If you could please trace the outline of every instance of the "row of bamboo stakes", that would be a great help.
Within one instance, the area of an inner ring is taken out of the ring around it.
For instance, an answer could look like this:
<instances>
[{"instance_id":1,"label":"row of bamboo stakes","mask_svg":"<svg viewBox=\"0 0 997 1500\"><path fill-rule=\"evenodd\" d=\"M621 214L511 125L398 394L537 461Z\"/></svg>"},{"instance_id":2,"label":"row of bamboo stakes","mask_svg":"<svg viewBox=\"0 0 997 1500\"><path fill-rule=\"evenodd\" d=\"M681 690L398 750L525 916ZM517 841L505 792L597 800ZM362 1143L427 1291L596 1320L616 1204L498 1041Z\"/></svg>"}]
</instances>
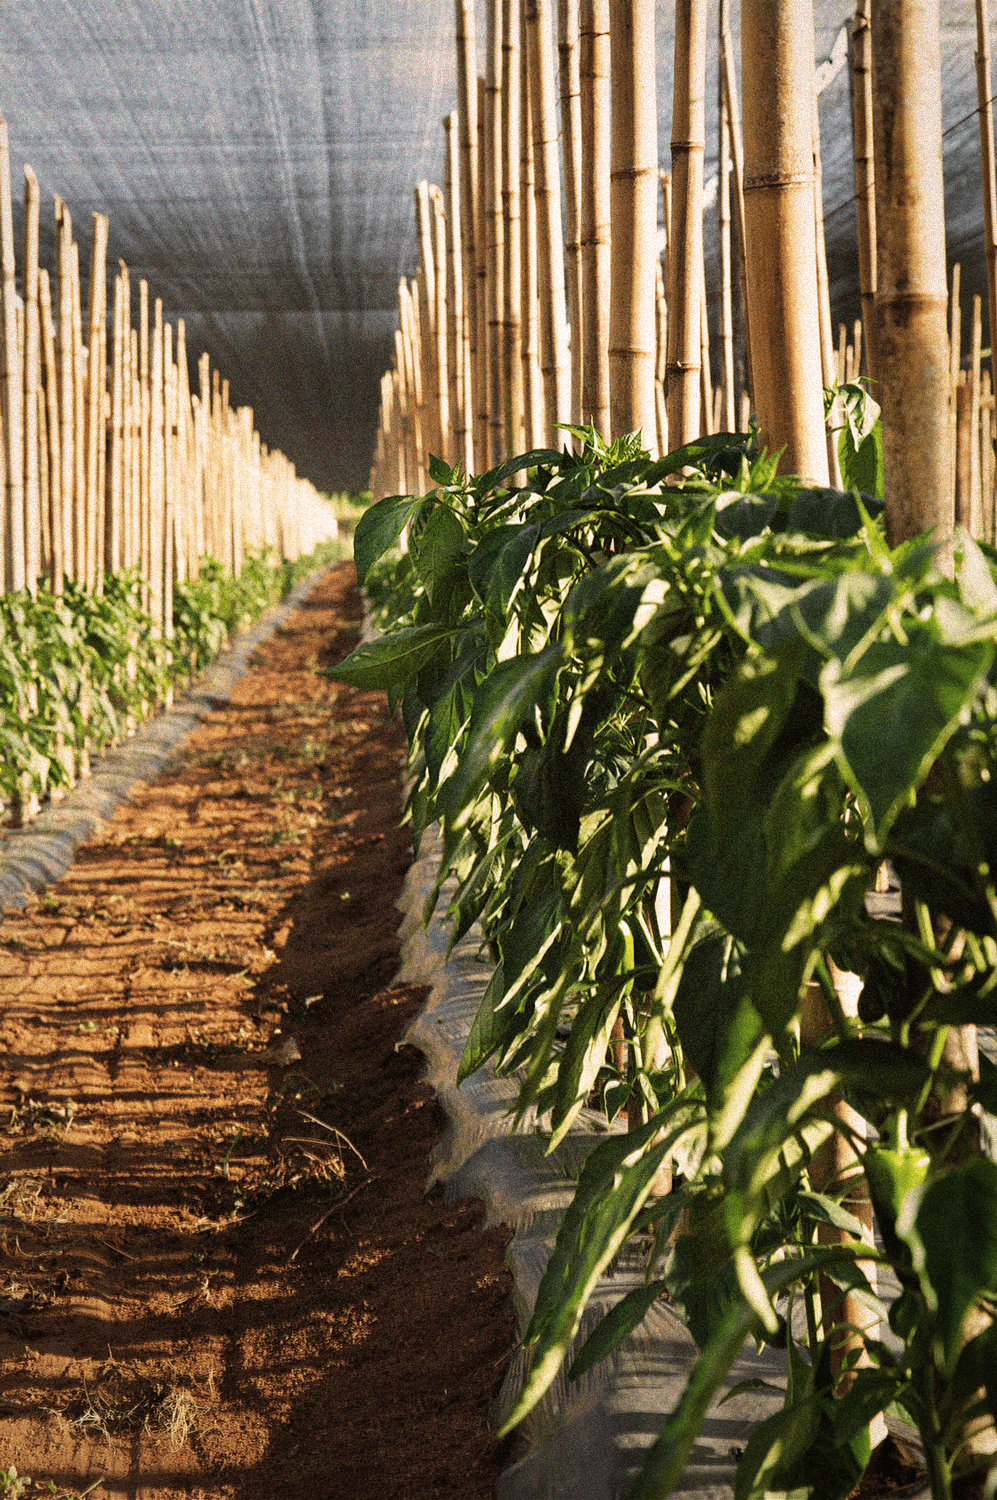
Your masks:
<instances>
[{"instance_id":1,"label":"row of bamboo stakes","mask_svg":"<svg viewBox=\"0 0 997 1500\"><path fill-rule=\"evenodd\" d=\"M747 257L745 212L757 219L765 197L756 187L771 173L764 140L752 139L748 173L726 3L721 5L718 40L719 285L707 311L702 234L706 16L703 0L678 0L671 172L658 170L653 78L653 6L634 0L560 0L551 0L487 0L486 75L477 77L473 0L456 0L458 109L447 117L444 187L422 182L415 188L418 270L400 283L393 366L382 376L380 419L370 485L374 495L426 492L430 453L477 473L511 454L566 441L558 423L592 423L606 439L641 426L646 447L658 454L707 432L744 429L756 403L751 366L755 344L769 384L785 375L765 371L766 346L781 335L764 256ZM834 341L824 243L819 117L812 70L793 82L807 96L811 125L793 194L813 250L821 385L866 376L877 393L876 258L870 0L860 0L852 25L853 125L862 315L851 364ZM992 541L995 535L992 379L973 332L969 373L960 369L960 319L952 315L949 498L959 521ZM993 297L997 268L989 46L985 6L978 0L978 77L989 283ZM825 429L820 407L821 439L827 459L803 471L810 477L840 483L835 435ZM612 194L630 189L644 195L635 212L612 211ZM745 37L748 49L779 45L769 16L767 37ZM813 33L807 6L796 6L795 25ZM624 388L611 420L611 386ZM752 341L749 295L760 330ZM759 109L750 86L745 112ZM774 315L776 331L761 337Z\"/></svg>"},{"instance_id":2,"label":"row of bamboo stakes","mask_svg":"<svg viewBox=\"0 0 997 1500\"><path fill-rule=\"evenodd\" d=\"M383 376L380 426L371 483L374 494L426 492L431 452L476 473L529 446L558 443L560 422L591 422L607 440L640 427L647 448L677 448L718 424L732 428L746 401L769 451L783 449L783 469L816 484L839 483L836 439L824 411L824 389L864 373L882 409L887 533L892 544L934 529L944 567L954 522L994 540L994 384L982 356L982 298L971 305L969 369L963 370L958 272L948 286L945 255L939 6L919 0L859 0L851 30L854 165L862 317L858 332L834 342L826 263L812 7L797 0L741 0L741 106L734 77L725 0L720 2L720 186L719 397L712 397L703 266L703 161L707 6L704 0L676 0L671 175L666 187L664 260L655 244L657 185L653 0L559 0L556 31L560 71L553 71L553 0L487 0L486 77L476 78L472 0L456 0L458 110L448 118L445 190L418 186L419 271L400 285L394 367ZM978 93L989 327L997 331L997 210L990 47L986 0L976 0ZM834 1366L844 1387L873 1316L855 1297L836 1293ZM856 1158L842 1135L811 1166L814 1187L851 1181ZM829 1027L821 996L805 997L800 1028L815 1042ZM861 981L835 973L840 1004L853 1009ZM992 1454L991 1433L962 1433L966 1454ZM868 1201L852 1205L873 1238ZM886 1435L880 1415L870 1425L873 1442ZM848 1105L830 1095L827 1106L846 1116Z\"/></svg>"},{"instance_id":3,"label":"row of bamboo stakes","mask_svg":"<svg viewBox=\"0 0 997 1500\"><path fill-rule=\"evenodd\" d=\"M6 124L0 119L0 559L0 589L36 593L41 585L60 595L67 581L100 594L106 572L138 568L156 636L171 638L173 585L195 577L208 556L237 576L245 555L267 549L287 560L298 559L336 532L332 506L281 452L267 450L254 426L252 408L230 405L229 383L202 353L197 366L197 390L190 389L184 321L173 328L144 279L138 285L138 323L128 268L119 261L110 309L107 294L108 218L93 213L87 306L81 298L80 249L67 205L55 197L55 262L52 273L39 264L40 192L35 172L25 166L23 254L18 281L14 242L10 159Z\"/></svg>"}]
</instances>

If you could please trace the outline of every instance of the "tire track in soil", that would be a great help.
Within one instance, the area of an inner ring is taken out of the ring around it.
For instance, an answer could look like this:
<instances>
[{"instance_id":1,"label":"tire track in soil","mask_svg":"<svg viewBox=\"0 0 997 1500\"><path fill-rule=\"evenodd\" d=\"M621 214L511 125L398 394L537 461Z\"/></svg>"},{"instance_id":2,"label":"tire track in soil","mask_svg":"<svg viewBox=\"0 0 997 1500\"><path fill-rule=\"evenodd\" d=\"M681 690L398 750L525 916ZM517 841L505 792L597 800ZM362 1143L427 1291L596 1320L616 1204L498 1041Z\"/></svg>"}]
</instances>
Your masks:
<instances>
[{"instance_id":1,"label":"tire track in soil","mask_svg":"<svg viewBox=\"0 0 997 1500\"><path fill-rule=\"evenodd\" d=\"M398 958L396 900L410 855L408 832L398 827L402 738L381 694L355 692L315 674L355 644L361 611L350 564L326 572L300 610L259 650L228 705L213 712L188 743L182 761L122 807L62 880L25 911L4 913L0 949L0 1464L64 1490L104 1497L350 1500L485 1500L508 1455L487 1433L486 1415L512 1342L503 1229L480 1232L480 1205L423 1200L427 1156L442 1122L416 1052L394 1044L425 992L391 985Z\"/></svg>"}]
</instances>

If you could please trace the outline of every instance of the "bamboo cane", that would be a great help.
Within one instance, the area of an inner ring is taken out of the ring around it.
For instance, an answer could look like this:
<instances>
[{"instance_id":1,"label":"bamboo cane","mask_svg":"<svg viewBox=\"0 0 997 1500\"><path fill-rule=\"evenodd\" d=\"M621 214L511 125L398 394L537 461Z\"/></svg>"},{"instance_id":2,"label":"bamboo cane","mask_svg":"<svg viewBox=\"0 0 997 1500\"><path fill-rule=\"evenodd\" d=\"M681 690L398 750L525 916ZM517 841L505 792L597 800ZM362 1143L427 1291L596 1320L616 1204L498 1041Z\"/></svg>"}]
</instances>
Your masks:
<instances>
[{"instance_id":1,"label":"bamboo cane","mask_svg":"<svg viewBox=\"0 0 997 1500\"><path fill-rule=\"evenodd\" d=\"M876 242L875 171L873 143L872 59L871 36L871 0L859 0L852 28L853 79L852 100L859 272L867 374L872 382L878 378L878 352L875 304L877 279Z\"/></svg>"},{"instance_id":2,"label":"bamboo cane","mask_svg":"<svg viewBox=\"0 0 997 1500\"><path fill-rule=\"evenodd\" d=\"M972 513L972 394L966 372L960 371L954 388L952 405L955 415L955 488L954 515L956 524L971 531Z\"/></svg>"},{"instance_id":3,"label":"bamboo cane","mask_svg":"<svg viewBox=\"0 0 997 1500\"><path fill-rule=\"evenodd\" d=\"M448 117L448 191L449 262L452 279L449 303L453 329L453 349L452 374L454 397L454 432L456 457L469 475L474 467L471 392L471 353L469 333L469 310L466 298L465 267L466 258L461 241L463 218L462 186L459 171L459 118L456 111ZM397 385L393 380L391 389L393 414L397 404Z\"/></svg>"},{"instance_id":4,"label":"bamboo cane","mask_svg":"<svg viewBox=\"0 0 997 1500\"><path fill-rule=\"evenodd\" d=\"M490 412L491 331L489 325L490 272L487 241L488 153L486 137L488 109L485 80L479 76L477 80L478 164L479 185L478 198L478 238L479 252L477 264L480 380L476 418L482 453L479 463L482 468L488 468L493 460Z\"/></svg>"},{"instance_id":5,"label":"bamboo cane","mask_svg":"<svg viewBox=\"0 0 997 1500\"><path fill-rule=\"evenodd\" d=\"M454 457L450 407L447 292L448 264L446 236L446 216L442 192L434 185L430 190L433 237L433 252L435 268L435 304L434 308L436 399L441 442L441 458L451 463Z\"/></svg>"},{"instance_id":6,"label":"bamboo cane","mask_svg":"<svg viewBox=\"0 0 997 1500\"><path fill-rule=\"evenodd\" d=\"M115 279L113 311L111 393L112 404L110 430L111 445L109 482L107 501L107 525L104 564L113 573L117 573L122 566L122 538L124 475L124 406L125 400L124 355L125 336L124 327L124 280L120 269Z\"/></svg>"},{"instance_id":7,"label":"bamboo cane","mask_svg":"<svg viewBox=\"0 0 997 1500\"><path fill-rule=\"evenodd\" d=\"M589 423L607 440L610 433L609 387L610 233L610 172L611 150L609 0L581 0L579 47L580 58L582 169L580 192L582 382L581 408L582 422Z\"/></svg>"},{"instance_id":8,"label":"bamboo cane","mask_svg":"<svg viewBox=\"0 0 997 1500\"><path fill-rule=\"evenodd\" d=\"M559 448L563 440L558 426L570 419L570 372L567 359L561 191L555 99L551 0L524 0L529 77L531 122L533 130L536 208L537 212L539 339L545 415L545 442Z\"/></svg>"},{"instance_id":9,"label":"bamboo cane","mask_svg":"<svg viewBox=\"0 0 997 1500\"><path fill-rule=\"evenodd\" d=\"M816 271L818 299L822 385L827 389L833 385L835 378L835 366L824 226L822 162L818 100L815 87L812 108ZM825 437L830 485L841 488L842 480L837 447L837 420L830 425L825 421ZM840 410L840 402L835 402L836 415Z\"/></svg>"},{"instance_id":10,"label":"bamboo cane","mask_svg":"<svg viewBox=\"0 0 997 1500\"><path fill-rule=\"evenodd\" d=\"M422 372L424 391L427 397L424 418L425 440L430 452L442 456L443 449L438 394L438 382L436 330L436 270L434 261L433 238L428 182L423 180L415 188L415 199L421 275L417 278L420 327L423 335L422 352L423 363Z\"/></svg>"},{"instance_id":11,"label":"bamboo cane","mask_svg":"<svg viewBox=\"0 0 997 1500\"><path fill-rule=\"evenodd\" d=\"M99 453L105 441L103 363L102 352L106 344L106 262L108 219L95 212L92 217L92 231L88 321L86 449L86 582L89 589L101 591L102 571L98 566L99 514L104 500L98 489Z\"/></svg>"},{"instance_id":12,"label":"bamboo cane","mask_svg":"<svg viewBox=\"0 0 997 1500\"><path fill-rule=\"evenodd\" d=\"M395 355L399 412L399 458L397 490L400 495L414 493L416 487L414 477L409 478L413 462L412 453L412 429L410 413L410 391L407 375L407 357L403 330L401 326L395 330Z\"/></svg>"},{"instance_id":13,"label":"bamboo cane","mask_svg":"<svg viewBox=\"0 0 997 1500\"><path fill-rule=\"evenodd\" d=\"M710 352L710 340L707 303L705 284L701 282L702 291L700 327L700 370L701 374L700 393L701 426L704 432L710 434L716 431L713 420L713 397Z\"/></svg>"},{"instance_id":14,"label":"bamboo cane","mask_svg":"<svg viewBox=\"0 0 997 1500\"><path fill-rule=\"evenodd\" d=\"M581 102L579 24L579 8L577 0L558 0L558 48L565 211L565 274L568 324L570 332L570 363L571 377L570 420L575 426L582 422L581 399L583 337L581 303L581 227L580 204L581 156Z\"/></svg>"},{"instance_id":15,"label":"bamboo cane","mask_svg":"<svg viewBox=\"0 0 997 1500\"><path fill-rule=\"evenodd\" d=\"M25 585L35 597L41 568L38 421L38 400L41 383L38 290L39 189L36 175L30 166L25 166L24 247L22 278L24 319L23 400L24 483L24 551Z\"/></svg>"},{"instance_id":16,"label":"bamboo cane","mask_svg":"<svg viewBox=\"0 0 997 1500\"><path fill-rule=\"evenodd\" d=\"M458 290L461 286L461 250L459 232L459 150L456 111L444 117L446 145L444 188L444 225L446 245L447 359L448 395L451 429L451 449L454 461L466 466L464 447L464 415L463 411L464 359L463 297ZM387 464L392 435L393 397L390 380L386 371L381 383L382 441L379 468L382 473Z\"/></svg>"},{"instance_id":17,"label":"bamboo cane","mask_svg":"<svg viewBox=\"0 0 997 1500\"><path fill-rule=\"evenodd\" d=\"M52 592L57 595L62 594L64 569L61 482L62 473L58 387L58 369L53 328L52 303L49 273L43 268L39 274L39 298L41 318L41 343L43 356L46 410L46 431L48 455L48 496L50 544L49 582Z\"/></svg>"},{"instance_id":18,"label":"bamboo cane","mask_svg":"<svg viewBox=\"0 0 997 1500\"><path fill-rule=\"evenodd\" d=\"M150 606L150 582L152 567L151 543L150 470L151 448L151 392L150 388L148 284L143 278L139 284L138 368L139 372L139 438L140 442L139 461L139 554L137 561L141 572L143 605L148 610ZM221 562L221 553L216 551L212 554Z\"/></svg>"},{"instance_id":19,"label":"bamboo cane","mask_svg":"<svg viewBox=\"0 0 997 1500\"><path fill-rule=\"evenodd\" d=\"M169 644L173 636L173 596L175 552L174 545L174 533L176 506L176 457L175 438L177 381L172 348L172 325L165 323L162 330L163 360L163 500L162 581L162 637L167 646L166 665L172 660ZM168 677L164 702L167 707L173 702L172 684Z\"/></svg>"},{"instance_id":20,"label":"bamboo cane","mask_svg":"<svg viewBox=\"0 0 997 1500\"><path fill-rule=\"evenodd\" d=\"M506 456L504 421L505 340L505 244L502 190L503 182L502 97L502 0L486 0L485 148L485 242L487 266L488 382L489 438L491 462L498 462Z\"/></svg>"},{"instance_id":21,"label":"bamboo cane","mask_svg":"<svg viewBox=\"0 0 997 1500\"><path fill-rule=\"evenodd\" d=\"M970 510L968 528L973 537L979 539L983 534L980 482L980 408L981 384L982 308L982 298L974 294L972 306L971 337L971 358L968 383L970 394L970 474L969 478L970 500Z\"/></svg>"},{"instance_id":22,"label":"bamboo cane","mask_svg":"<svg viewBox=\"0 0 997 1500\"><path fill-rule=\"evenodd\" d=\"M528 451L540 447L544 441L543 393L538 350L538 264L533 133L529 89L527 47L520 47L521 180L522 237L521 244L521 317L524 419L524 446Z\"/></svg>"},{"instance_id":23,"label":"bamboo cane","mask_svg":"<svg viewBox=\"0 0 997 1500\"><path fill-rule=\"evenodd\" d=\"M192 576L192 569L196 560L194 545L193 478L193 440L191 398L186 343L185 320L181 318L177 323L176 337L177 341L177 440L180 471L178 494L180 507L177 534L179 538L176 561L176 580L182 583ZM264 545L269 544L269 537L264 537Z\"/></svg>"},{"instance_id":24,"label":"bamboo cane","mask_svg":"<svg viewBox=\"0 0 997 1500\"><path fill-rule=\"evenodd\" d=\"M502 0L502 72L501 76L502 204L504 224L503 307L503 425L506 450L512 453L522 452L523 443L522 288L522 241L521 202L519 189L521 116L519 83L520 79L521 21L520 0Z\"/></svg>"},{"instance_id":25,"label":"bamboo cane","mask_svg":"<svg viewBox=\"0 0 997 1500\"><path fill-rule=\"evenodd\" d=\"M663 247L662 264L666 301L667 306L667 293L671 272L671 261L672 183L671 172L661 169L659 175L661 194Z\"/></svg>"},{"instance_id":26,"label":"bamboo cane","mask_svg":"<svg viewBox=\"0 0 997 1500\"><path fill-rule=\"evenodd\" d=\"M975 59L978 98L987 278L988 328L991 349L997 341L997 233L997 167L995 163L995 150L989 21L987 0L976 0L977 44Z\"/></svg>"},{"instance_id":27,"label":"bamboo cane","mask_svg":"<svg viewBox=\"0 0 997 1500\"><path fill-rule=\"evenodd\" d=\"M87 540L86 435L87 414L86 405L86 355L83 337L79 251L79 245L74 241L70 246L70 271L72 296L74 442L73 456L74 472L74 502L73 517L74 541L74 576L77 583L85 587L87 583Z\"/></svg>"},{"instance_id":28,"label":"bamboo cane","mask_svg":"<svg viewBox=\"0 0 997 1500\"><path fill-rule=\"evenodd\" d=\"M928 528L947 534L952 525L951 450L948 409L948 356L945 325L945 248L941 148L939 12L924 0L884 0L872 10L875 184L877 232L877 318L888 533L893 544Z\"/></svg>"},{"instance_id":29,"label":"bamboo cane","mask_svg":"<svg viewBox=\"0 0 997 1500\"><path fill-rule=\"evenodd\" d=\"M783 449L781 468L825 487L829 480L821 377L819 311L817 289L813 146L814 45L812 12L790 0L745 0L742 9L742 70L745 164L744 193L749 322L754 396L762 441L770 450Z\"/></svg>"},{"instance_id":30,"label":"bamboo cane","mask_svg":"<svg viewBox=\"0 0 997 1500\"><path fill-rule=\"evenodd\" d=\"M155 298L151 353L150 386L150 446L149 467L150 609L155 637L162 640L164 623L164 563L165 463L164 440L164 338L162 298ZM231 558L227 560L231 569Z\"/></svg>"},{"instance_id":31,"label":"bamboo cane","mask_svg":"<svg viewBox=\"0 0 997 1500\"><path fill-rule=\"evenodd\" d=\"M75 442L75 397L72 275L71 266L72 226L70 212L57 196L54 201L55 218L56 260L58 275L58 311L57 342L59 369L61 492L63 538L62 544L64 576L75 581Z\"/></svg>"},{"instance_id":32,"label":"bamboo cane","mask_svg":"<svg viewBox=\"0 0 997 1500\"><path fill-rule=\"evenodd\" d=\"M719 165L718 219L721 280L720 315L721 383L723 394L722 430L734 431L736 419L734 367L733 301L731 246L731 198L730 175L731 168L730 123L722 73L718 72L718 109ZM725 28L726 0L721 0L721 37Z\"/></svg>"},{"instance_id":33,"label":"bamboo cane","mask_svg":"<svg viewBox=\"0 0 997 1500\"><path fill-rule=\"evenodd\" d=\"M669 234L669 278L667 286L669 345L667 370L669 443L675 448L699 437L702 428L700 402L703 251L702 226L703 162L705 147L705 92L706 0L677 0L675 14L675 55L671 153L672 159L672 216ZM614 119L616 69L614 64Z\"/></svg>"},{"instance_id":34,"label":"bamboo cane","mask_svg":"<svg viewBox=\"0 0 997 1500\"><path fill-rule=\"evenodd\" d=\"M17 307L9 151L7 126L0 115L0 274L2 278L3 360L0 368L5 464L4 486L6 499L4 576L3 587L9 591L18 591L25 586L25 569L22 376L17 330Z\"/></svg>"},{"instance_id":35,"label":"bamboo cane","mask_svg":"<svg viewBox=\"0 0 997 1500\"><path fill-rule=\"evenodd\" d=\"M753 405L753 381L751 363L751 344L747 287L746 250L744 211L744 159L740 113L731 53L732 49L729 32L723 29L720 42L720 67L723 95L726 102L730 134L733 190L732 203L740 293L741 313L743 325L745 390L742 394L742 405L750 412ZM739 431L746 429L746 422L742 420Z\"/></svg>"},{"instance_id":36,"label":"bamboo cane","mask_svg":"<svg viewBox=\"0 0 997 1500\"><path fill-rule=\"evenodd\" d=\"M460 190L461 212L461 241L463 249L463 282L465 295L468 356L471 372L470 388L467 394L467 408L473 417L479 409L481 343L478 298L478 226L480 217L477 124L477 83L473 0L455 0L457 47L457 75L461 162ZM472 429L471 444L474 455L470 468L486 466L479 433Z\"/></svg>"},{"instance_id":37,"label":"bamboo cane","mask_svg":"<svg viewBox=\"0 0 997 1500\"><path fill-rule=\"evenodd\" d=\"M37 455L39 478L39 513L40 559L39 575L50 581L52 573L52 540L49 475L49 451L46 395L43 378L37 392L37 428L38 432Z\"/></svg>"},{"instance_id":38,"label":"bamboo cane","mask_svg":"<svg viewBox=\"0 0 997 1500\"><path fill-rule=\"evenodd\" d=\"M981 498L981 535L992 544L994 538L993 513L994 467L993 430L995 404L993 395L991 373L989 369L983 368L981 378L981 425L980 448Z\"/></svg>"},{"instance_id":39,"label":"bamboo cane","mask_svg":"<svg viewBox=\"0 0 997 1500\"><path fill-rule=\"evenodd\" d=\"M954 516L958 463L958 422L956 389L958 384L961 362L961 265L957 261L952 268L952 283L948 309L949 318L948 333L948 420L950 440L950 472L949 476L950 496Z\"/></svg>"},{"instance_id":40,"label":"bamboo cane","mask_svg":"<svg viewBox=\"0 0 997 1500\"><path fill-rule=\"evenodd\" d=\"M655 395L658 452L662 455L668 453L668 433L665 388L667 353L667 309L663 268L660 259L655 263L656 346Z\"/></svg>"}]
</instances>

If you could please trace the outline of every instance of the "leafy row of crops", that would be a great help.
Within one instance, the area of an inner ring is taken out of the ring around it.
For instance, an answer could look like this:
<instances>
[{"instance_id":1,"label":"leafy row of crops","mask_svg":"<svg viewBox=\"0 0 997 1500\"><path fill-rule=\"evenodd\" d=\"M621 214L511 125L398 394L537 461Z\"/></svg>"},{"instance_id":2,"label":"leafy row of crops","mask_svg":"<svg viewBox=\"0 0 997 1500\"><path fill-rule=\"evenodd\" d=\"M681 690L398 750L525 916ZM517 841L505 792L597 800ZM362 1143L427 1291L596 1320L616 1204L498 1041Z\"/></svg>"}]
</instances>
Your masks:
<instances>
[{"instance_id":1,"label":"leafy row of crops","mask_svg":"<svg viewBox=\"0 0 997 1500\"><path fill-rule=\"evenodd\" d=\"M785 1407L755 1431L738 1466L737 1499L787 1492L844 1500L867 1465L874 1414L899 1412L919 1428L934 1496L993 1463L997 1400L997 1165L985 1154L985 1111L997 1112L997 1072L975 1052L975 1025L994 1023L997 932L997 552L958 534L954 562L923 537L890 549L881 530L881 450L869 403L854 389L839 446L848 492L801 487L744 435L716 434L653 462L632 437L606 447L592 429L572 429L581 452L534 451L474 479L433 460L433 493L379 501L358 526L354 553L385 635L356 649L335 674L354 685L386 688L401 708L411 745L410 811L417 841L433 819L441 824L454 941L480 920L495 966L460 1064L463 1078L490 1059L520 1079L518 1111L538 1110L556 1146L585 1105L602 1105L610 1134L589 1155L526 1331L533 1362L509 1425L523 1419L568 1359L572 1378L606 1355L665 1291L702 1350L683 1398L653 1446L633 1495L666 1496L678 1480L709 1406L748 1335L789 1348ZM632 1235L647 1247L647 1280L576 1346L583 1311L596 1280ZM842 1330L841 1305L848 1294L871 1307L893 1331L888 1341L871 1319ZM891 904L869 900L885 861L901 889ZM848 1170L817 1170L834 1140L844 1147ZM849 973L863 984L857 1014L842 999ZM892 1267L900 1293L877 1289L876 1265ZM862 1197L875 1213L880 1249L863 1226Z\"/></svg>"},{"instance_id":2,"label":"leafy row of crops","mask_svg":"<svg viewBox=\"0 0 997 1500\"><path fill-rule=\"evenodd\" d=\"M195 578L174 585L172 640L164 641L143 605L143 585L136 569L107 574L100 594L68 581L59 595L42 586L34 596L27 589L0 594L0 794L17 812L28 799L40 799L69 782L91 754L124 736L130 726L162 704L173 684L184 684L223 649L231 633L286 595L299 579L338 553L336 542L328 542L297 562L276 562L265 553L246 558L237 577L207 559Z\"/></svg>"}]
</instances>

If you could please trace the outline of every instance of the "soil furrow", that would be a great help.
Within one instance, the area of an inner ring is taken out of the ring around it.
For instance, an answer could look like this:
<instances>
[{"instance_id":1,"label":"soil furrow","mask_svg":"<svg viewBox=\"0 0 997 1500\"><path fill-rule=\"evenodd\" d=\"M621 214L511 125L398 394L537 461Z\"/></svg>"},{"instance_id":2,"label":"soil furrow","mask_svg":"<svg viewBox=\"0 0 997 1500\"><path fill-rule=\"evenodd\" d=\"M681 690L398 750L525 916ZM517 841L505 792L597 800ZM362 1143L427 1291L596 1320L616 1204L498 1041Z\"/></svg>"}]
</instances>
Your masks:
<instances>
[{"instance_id":1,"label":"soil furrow","mask_svg":"<svg viewBox=\"0 0 997 1500\"><path fill-rule=\"evenodd\" d=\"M402 738L382 695L349 690L317 674L356 642L361 610L349 564L332 569L256 656L231 698L194 733L177 765L122 806L59 883L0 927L0 1468L34 1478L24 1493L103 1496L321 1500L355 1497L482 1500L492 1493L504 1454L487 1433L486 1414L512 1340L501 1229L480 1233L480 1206L423 1200L427 1156L442 1122L415 1051L395 1044L423 992L391 985L398 957L395 902L411 850L398 821Z\"/></svg>"}]
</instances>

